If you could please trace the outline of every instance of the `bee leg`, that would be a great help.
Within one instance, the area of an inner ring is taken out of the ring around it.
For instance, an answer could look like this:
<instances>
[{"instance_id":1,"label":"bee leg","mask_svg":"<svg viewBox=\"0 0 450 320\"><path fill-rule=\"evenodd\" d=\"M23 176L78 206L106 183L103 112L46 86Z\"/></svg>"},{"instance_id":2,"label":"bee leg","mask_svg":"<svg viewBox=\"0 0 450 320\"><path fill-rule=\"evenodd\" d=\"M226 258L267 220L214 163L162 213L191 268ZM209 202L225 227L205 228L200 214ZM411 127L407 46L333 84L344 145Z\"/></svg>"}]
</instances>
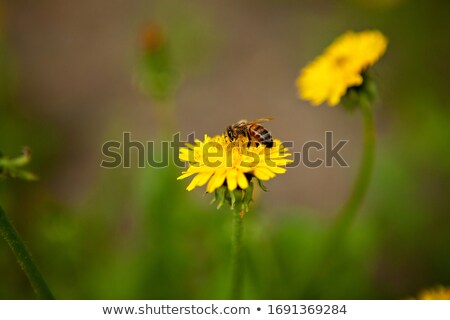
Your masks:
<instances>
[{"instance_id":1,"label":"bee leg","mask_svg":"<svg viewBox=\"0 0 450 320\"><path fill-rule=\"evenodd\" d=\"M245 133L245 137L246 136L248 140L247 144L247 148L251 146L251 141L252 143L251 137L248 131L246 129Z\"/></svg>"},{"instance_id":2,"label":"bee leg","mask_svg":"<svg viewBox=\"0 0 450 320\"><path fill-rule=\"evenodd\" d=\"M260 144L259 142L255 141L249 140L247 144L247 147L249 147L253 145L254 146L257 148Z\"/></svg>"}]
</instances>

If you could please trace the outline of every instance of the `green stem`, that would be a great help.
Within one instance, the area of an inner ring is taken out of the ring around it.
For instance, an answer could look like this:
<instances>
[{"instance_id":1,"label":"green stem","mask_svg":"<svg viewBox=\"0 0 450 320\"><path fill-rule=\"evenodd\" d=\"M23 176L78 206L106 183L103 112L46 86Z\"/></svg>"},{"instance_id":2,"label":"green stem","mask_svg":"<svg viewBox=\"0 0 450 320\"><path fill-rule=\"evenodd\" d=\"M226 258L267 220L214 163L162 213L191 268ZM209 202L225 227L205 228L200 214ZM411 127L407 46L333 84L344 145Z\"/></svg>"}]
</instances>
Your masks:
<instances>
[{"instance_id":1,"label":"green stem","mask_svg":"<svg viewBox=\"0 0 450 320\"><path fill-rule=\"evenodd\" d=\"M338 214L334 229L335 236L345 233L355 218L358 211L362 203L369 186L373 170L375 155L375 128L373 114L371 104L367 97L362 97L361 108L363 119L363 127L364 133L362 161L351 193L345 204Z\"/></svg>"},{"instance_id":2,"label":"green stem","mask_svg":"<svg viewBox=\"0 0 450 320\"><path fill-rule=\"evenodd\" d=\"M20 266L28 278L38 298L43 299L54 299L54 298L39 270L32 258L30 253L13 225L1 207L0 208L0 234L6 241L15 255Z\"/></svg>"},{"instance_id":3,"label":"green stem","mask_svg":"<svg viewBox=\"0 0 450 320\"><path fill-rule=\"evenodd\" d=\"M165 138L170 138L173 134L175 132L174 128L176 128L175 104L175 99L168 99L164 101L156 101L155 106L156 118L158 122L159 128L160 137Z\"/></svg>"},{"instance_id":4,"label":"green stem","mask_svg":"<svg viewBox=\"0 0 450 320\"><path fill-rule=\"evenodd\" d=\"M241 210L235 208L233 211L233 220L232 243L232 287L231 298L236 300L241 299L242 293L243 276L242 259L242 243L243 223L243 219L241 215Z\"/></svg>"}]
</instances>

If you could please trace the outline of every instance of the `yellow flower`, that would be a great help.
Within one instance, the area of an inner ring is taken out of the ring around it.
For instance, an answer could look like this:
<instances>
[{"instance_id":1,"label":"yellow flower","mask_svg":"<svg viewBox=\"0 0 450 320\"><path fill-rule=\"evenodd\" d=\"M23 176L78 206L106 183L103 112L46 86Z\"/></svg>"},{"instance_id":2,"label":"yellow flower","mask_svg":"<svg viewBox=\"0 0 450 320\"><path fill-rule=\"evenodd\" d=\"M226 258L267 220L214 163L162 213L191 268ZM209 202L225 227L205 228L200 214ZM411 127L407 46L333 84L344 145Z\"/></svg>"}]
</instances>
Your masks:
<instances>
[{"instance_id":1,"label":"yellow flower","mask_svg":"<svg viewBox=\"0 0 450 320\"><path fill-rule=\"evenodd\" d=\"M450 288L448 287L438 286L438 287L431 289L424 290L424 291L420 293L418 299L421 300L450 300Z\"/></svg>"},{"instance_id":2,"label":"yellow flower","mask_svg":"<svg viewBox=\"0 0 450 320\"><path fill-rule=\"evenodd\" d=\"M378 61L385 51L387 46L387 40L381 32L377 31L368 31L358 32L348 31L333 42L324 52L302 70L296 82L299 92L300 99L310 100L313 105L318 105L326 101L331 106L337 105L346 93L348 88L363 85L363 72Z\"/></svg>"},{"instance_id":3,"label":"yellow flower","mask_svg":"<svg viewBox=\"0 0 450 320\"><path fill-rule=\"evenodd\" d=\"M274 139L274 144L272 148L268 148L261 144L257 146L253 144L249 146L245 137L234 142L230 142L228 138L224 136L217 136L211 137L204 135L204 141L197 140L195 145L187 144L187 148L181 148L179 156L180 160L190 163L188 169L181 174L177 179L180 180L190 176L195 175L186 190L190 191L207 183L206 190L210 194L226 184L228 191L233 191L237 189L243 190L248 188L251 178L255 177L259 180L268 180L275 177L278 174L286 173L284 166L293 161L286 158L290 155L282 144L280 140Z\"/></svg>"}]
</instances>

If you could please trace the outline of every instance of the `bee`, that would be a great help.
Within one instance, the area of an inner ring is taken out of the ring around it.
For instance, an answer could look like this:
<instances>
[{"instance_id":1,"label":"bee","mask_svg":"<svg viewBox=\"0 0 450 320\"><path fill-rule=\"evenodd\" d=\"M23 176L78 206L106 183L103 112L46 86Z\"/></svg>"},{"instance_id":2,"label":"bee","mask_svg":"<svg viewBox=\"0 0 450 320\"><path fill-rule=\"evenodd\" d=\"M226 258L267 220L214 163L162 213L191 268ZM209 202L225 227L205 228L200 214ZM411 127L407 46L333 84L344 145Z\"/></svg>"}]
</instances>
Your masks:
<instances>
[{"instance_id":1,"label":"bee","mask_svg":"<svg viewBox=\"0 0 450 320\"><path fill-rule=\"evenodd\" d=\"M242 136L247 137L250 143L255 141L258 146L259 142L269 148L273 147L273 140L271 135L260 123L266 122L272 120L272 118L262 118L251 121L241 120L232 125L228 126L226 129L226 134L232 142Z\"/></svg>"}]
</instances>

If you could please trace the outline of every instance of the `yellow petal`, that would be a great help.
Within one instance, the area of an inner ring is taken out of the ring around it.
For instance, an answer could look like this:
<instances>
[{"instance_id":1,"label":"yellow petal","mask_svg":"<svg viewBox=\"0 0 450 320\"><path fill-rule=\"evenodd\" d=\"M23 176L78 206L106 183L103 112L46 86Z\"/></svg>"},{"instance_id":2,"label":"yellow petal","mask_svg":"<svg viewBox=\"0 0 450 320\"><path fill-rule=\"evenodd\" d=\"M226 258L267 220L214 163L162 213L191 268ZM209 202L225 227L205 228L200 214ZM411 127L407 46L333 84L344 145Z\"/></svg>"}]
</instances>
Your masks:
<instances>
[{"instance_id":1,"label":"yellow petal","mask_svg":"<svg viewBox=\"0 0 450 320\"><path fill-rule=\"evenodd\" d=\"M227 182L228 188L230 191L234 191L237 187L237 171L234 169L230 170L229 170L227 174Z\"/></svg>"},{"instance_id":2,"label":"yellow petal","mask_svg":"<svg viewBox=\"0 0 450 320\"><path fill-rule=\"evenodd\" d=\"M198 182L201 178L201 174L197 174L192 180L191 182L186 189L187 191L191 191L192 190L196 187Z\"/></svg>"},{"instance_id":3,"label":"yellow petal","mask_svg":"<svg viewBox=\"0 0 450 320\"><path fill-rule=\"evenodd\" d=\"M271 171L266 168L262 167L263 168L256 168L254 172L254 174L258 179L263 180L268 180L276 176L275 175L275 174L271 172Z\"/></svg>"},{"instance_id":4,"label":"yellow petal","mask_svg":"<svg viewBox=\"0 0 450 320\"><path fill-rule=\"evenodd\" d=\"M289 159L274 159L273 161L276 165L277 166L286 166L288 164L293 162L293 160Z\"/></svg>"},{"instance_id":5,"label":"yellow petal","mask_svg":"<svg viewBox=\"0 0 450 320\"><path fill-rule=\"evenodd\" d=\"M226 171L222 170L220 171L216 171L216 172L211 178L207 186L207 192L210 193L221 186L222 186L225 180L226 175Z\"/></svg>"},{"instance_id":6,"label":"yellow petal","mask_svg":"<svg viewBox=\"0 0 450 320\"><path fill-rule=\"evenodd\" d=\"M194 155L192 150L189 150L185 148L181 149L180 148L179 158L180 160L185 161L190 161L194 160Z\"/></svg>"},{"instance_id":7,"label":"yellow petal","mask_svg":"<svg viewBox=\"0 0 450 320\"><path fill-rule=\"evenodd\" d=\"M208 180L211 176L213 172L206 172L204 173L200 173L195 176L191 182L186 189L186 190L190 191L194 189L195 187L204 185Z\"/></svg>"},{"instance_id":8,"label":"yellow petal","mask_svg":"<svg viewBox=\"0 0 450 320\"><path fill-rule=\"evenodd\" d=\"M208 181L212 175L213 173L213 171L209 172L206 172L202 174L202 177L197 184L197 186L202 186L208 182Z\"/></svg>"},{"instance_id":9,"label":"yellow petal","mask_svg":"<svg viewBox=\"0 0 450 320\"><path fill-rule=\"evenodd\" d=\"M186 146L191 149L193 149L197 146L189 143L185 143L185 147Z\"/></svg>"},{"instance_id":10,"label":"yellow petal","mask_svg":"<svg viewBox=\"0 0 450 320\"><path fill-rule=\"evenodd\" d=\"M177 180L181 180L192 175L193 174L208 170L207 169L207 168L200 166L190 166L187 171L182 172L182 175L177 178Z\"/></svg>"},{"instance_id":11,"label":"yellow petal","mask_svg":"<svg viewBox=\"0 0 450 320\"><path fill-rule=\"evenodd\" d=\"M278 174L282 174L286 172L286 169L281 167L277 167L271 166L273 167L268 167L268 169L274 173Z\"/></svg>"},{"instance_id":12,"label":"yellow petal","mask_svg":"<svg viewBox=\"0 0 450 320\"><path fill-rule=\"evenodd\" d=\"M177 180L180 180L185 179L185 178L190 176L196 173L197 172L192 172L184 171L182 175L178 177L177 176Z\"/></svg>"},{"instance_id":13,"label":"yellow petal","mask_svg":"<svg viewBox=\"0 0 450 320\"><path fill-rule=\"evenodd\" d=\"M238 171L237 174L237 181L241 189L245 189L248 188L248 181L245 175L240 171Z\"/></svg>"}]
</instances>

